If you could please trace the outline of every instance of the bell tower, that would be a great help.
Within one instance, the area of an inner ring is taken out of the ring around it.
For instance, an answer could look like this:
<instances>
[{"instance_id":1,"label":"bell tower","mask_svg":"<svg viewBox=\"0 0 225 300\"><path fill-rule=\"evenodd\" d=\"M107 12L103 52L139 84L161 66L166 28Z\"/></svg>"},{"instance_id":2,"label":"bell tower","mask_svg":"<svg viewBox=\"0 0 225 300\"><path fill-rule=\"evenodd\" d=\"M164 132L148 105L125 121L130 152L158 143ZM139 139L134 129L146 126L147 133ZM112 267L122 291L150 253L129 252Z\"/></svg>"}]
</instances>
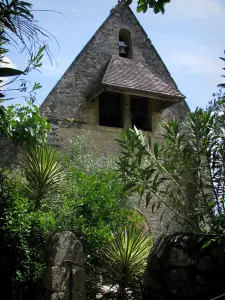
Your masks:
<instances>
[{"instance_id":1,"label":"bell tower","mask_svg":"<svg viewBox=\"0 0 225 300\"><path fill-rule=\"evenodd\" d=\"M168 70L129 6L124 5L127 0L120 0L110 14L80 53L50 93L42 105L42 111L53 123L58 136L57 141L63 145L67 143L68 137L73 133L72 126L75 134L79 127L88 128L94 132L101 132L103 145L107 140L114 146L114 135L122 132L125 128L134 126L148 132L154 137L159 135L160 121L170 107L184 103L184 97L178 89ZM108 144L104 147L106 152L119 152ZM105 132L113 134L109 140L103 138ZM68 131L68 125L65 120L70 120ZM55 143L56 139L51 142Z\"/></svg>"},{"instance_id":2,"label":"bell tower","mask_svg":"<svg viewBox=\"0 0 225 300\"><path fill-rule=\"evenodd\" d=\"M99 156L117 156L121 150L116 140L125 129L134 126L144 131L155 140L161 140L160 129L161 121L172 116L180 119L184 118L188 109L185 103L184 97L178 89L176 84L147 35L130 8L123 5L127 2L123 0L118 3L107 18L75 59L62 77L46 98L41 107L43 113L48 117L52 127L52 132L49 138L49 143L63 148L67 147L69 139L74 136L82 134L85 128L90 132L90 139L95 142L93 149ZM146 214L153 231L157 231L158 224L154 223L155 217Z\"/></svg>"}]
</instances>

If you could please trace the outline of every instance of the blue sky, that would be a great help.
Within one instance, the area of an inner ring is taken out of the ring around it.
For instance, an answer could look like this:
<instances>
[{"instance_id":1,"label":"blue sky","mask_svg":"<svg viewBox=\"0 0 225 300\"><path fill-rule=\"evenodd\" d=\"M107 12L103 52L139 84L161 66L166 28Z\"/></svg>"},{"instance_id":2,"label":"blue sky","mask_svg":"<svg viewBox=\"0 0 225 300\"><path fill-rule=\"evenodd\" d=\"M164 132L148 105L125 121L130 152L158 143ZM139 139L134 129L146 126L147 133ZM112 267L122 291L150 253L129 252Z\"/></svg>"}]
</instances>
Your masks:
<instances>
[{"instance_id":1,"label":"blue sky","mask_svg":"<svg viewBox=\"0 0 225 300\"><path fill-rule=\"evenodd\" d=\"M223 74L223 63L218 56L223 56L223 52L225 48L225 0L173 0L166 7L166 13L156 15L150 10L144 14L135 12L135 5L132 5L133 10L176 82L180 90L186 97L189 107L193 110L198 106L204 107L212 98L212 94L218 90L217 84L223 81L223 78L219 75ZM53 66L45 58L41 73L36 71L29 75L29 80L33 81L40 82L43 87L38 91L37 100L40 105L51 90L84 46L109 14L111 8L117 4L117 0L88 0L84 1L70 0L33 0L34 9L41 10L53 10L62 14L50 12L36 12L35 15L42 27L46 29L54 35L58 41L60 49L54 40L50 41L50 46L59 67ZM23 68L23 59L13 50L9 56L11 62L19 68Z\"/></svg>"}]
</instances>

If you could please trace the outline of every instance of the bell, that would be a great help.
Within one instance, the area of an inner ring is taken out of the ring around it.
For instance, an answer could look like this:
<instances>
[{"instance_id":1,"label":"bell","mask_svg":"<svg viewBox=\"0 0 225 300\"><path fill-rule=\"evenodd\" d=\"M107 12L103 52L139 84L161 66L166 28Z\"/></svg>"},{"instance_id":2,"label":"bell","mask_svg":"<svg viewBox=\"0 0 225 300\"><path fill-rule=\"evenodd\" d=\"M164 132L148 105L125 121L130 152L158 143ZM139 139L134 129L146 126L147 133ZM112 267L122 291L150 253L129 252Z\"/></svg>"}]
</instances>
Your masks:
<instances>
[{"instance_id":1,"label":"bell","mask_svg":"<svg viewBox=\"0 0 225 300\"><path fill-rule=\"evenodd\" d=\"M126 58L128 54L128 48L127 50L128 46L122 41L120 41L119 44L119 54L121 57L125 57Z\"/></svg>"},{"instance_id":2,"label":"bell","mask_svg":"<svg viewBox=\"0 0 225 300\"><path fill-rule=\"evenodd\" d=\"M119 55L122 57L127 57L127 52L125 47L120 46L119 49Z\"/></svg>"}]
</instances>

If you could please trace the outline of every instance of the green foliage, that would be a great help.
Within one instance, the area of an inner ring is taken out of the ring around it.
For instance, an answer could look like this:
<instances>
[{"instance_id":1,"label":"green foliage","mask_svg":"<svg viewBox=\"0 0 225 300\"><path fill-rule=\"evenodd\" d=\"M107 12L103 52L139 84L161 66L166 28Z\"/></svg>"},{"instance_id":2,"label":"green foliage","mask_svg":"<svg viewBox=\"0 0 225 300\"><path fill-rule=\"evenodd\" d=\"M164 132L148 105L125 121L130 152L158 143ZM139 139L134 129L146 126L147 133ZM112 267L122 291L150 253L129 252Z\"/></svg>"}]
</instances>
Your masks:
<instances>
[{"instance_id":1,"label":"green foliage","mask_svg":"<svg viewBox=\"0 0 225 300\"><path fill-rule=\"evenodd\" d=\"M0 176L0 245L0 276L2 291L5 297L4 299L12 299L12 292L19 292L20 287L26 288L29 284L36 282L42 275L46 263L45 254L45 249L47 241L53 229L50 222L47 226L48 220L47 218L43 223L43 212L33 212L31 209L29 200L25 198L19 193L21 182L21 178L7 174L6 172L1 171Z\"/></svg>"},{"instance_id":2,"label":"green foliage","mask_svg":"<svg viewBox=\"0 0 225 300\"><path fill-rule=\"evenodd\" d=\"M73 232L77 238L81 241L87 256L86 266L88 278L87 281L88 299L95 298L97 291L97 285L100 275L101 257L99 257L99 250L111 241L111 231L115 231L119 225L128 222L128 217L131 213L123 191L123 185L117 179L117 174L109 170L101 170L94 173L90 174L77 170L75 166L71 166L66 183L66 190L63 191L63 204L56 217L57 221L56 227L60 230L69 230Z\"/></svg>"},{"instance_id":3,"label":"green foliage","mask_svg":"<svg viewBox=\"0 0 225 300\"><path fill-rule=\"evenodd\" d=\"M21 75L27 75L31 70L38 69L42 64L43 53L46 52L52 62L51 54L45 39L49 38L45 30L38 26L31 11L33 5L30 3L22 1L1 1L0 6L0 27L1 31L0 56L0 63L6 64L4 57L8 52L7 48L9 44L15 45L17 49L22 52L25 51L28 53L28 65L23 71L11 68L7 68L7 65L0 68L0 77L16 76L17 77L7 83L1 84L1 88L2 88L14 82ZM27 90L26 81L25 79L20 79L21 84L17 91L23 92ZM2 94L8 91L3 89L2 89ZM14 86L13 90L15 90Z\"/></svg>"},{"instance_id":4,"label":"green foliage","mask_svg":"<svg viewBox=\"0 0 225 300\"><path fill-rule=\"evenodd\" d=\"M22 106L20 105L0 106L0 135L5 136L10 139L16 144L23 144L25 142L29 144L41 143L46 141L47 135L50 130L50 126L47 122L47 119L41 115L40 109L34 104L36 91L41 87L39 83L35 83L33 87L29 92L29 97L25 99L27 99L27 105ZM0 68L0 77L13 76L17 76L16 78L22 74L27 75L31 71L38 68L42 65L41 61L43 57L43 52L47 46L42 46L38 51L36 55L30 53L28 65L24 71L20 71L13 69L5 67ZM5 89L5 86L13 83L16 79L11 80L11 81L1 85L0 96L0 102L4 103L5 100L10 100L13 98L5 99L5 93L7 93L7 89ZM0 62L4 63L4 55L9 51L2 47L6 44L6 40L0 44L1 49L0 56ZM17 91L24 92L27 90L26 82L24 79L20 79L21 84ZM9 41L7 38L7 44ZM2 12L1 10L0 19ZM3 3L4 7L6 5ZM9 22L13 20L9 20ZM2 83L1 79L0 83Z\"/></svg>"},{"instance_id":5,"label":"green foliage","mask_svg":"<svg viewBox=\"0 0 225 300\"><path fill-rule=\"evenodd\" d=\"M2 0L0 6L0 23L2 28L0 29L5 30L5 28L9 30L13 33L17 35L21 31L25 33L29 34L29 31L26 31L26 27L18 28L18 24L20 23L20 18L22 19L26 19L31 24L33 20L33 16L31 12L32 4L27 2L19 1L6 1ZM31 32L29 36L30 37L32 38L31 34Z\"/></svg>"},{"instance_id":6,"label":"green foliage","mask_svg":"<svg viewBox=\"0 0 225 300\"><path fill-rule=\"evenodd\" d=\"M46 140L46 136L50 129L48 124L46 118L42 117L39 108L34 105L36 92L42 85L35 83L31 89L30 84L24 77L30 72L41 67L44 51L52 61L52 56L47 43L48 36L45 30L38 25L32 13L32 3L21 1L13 1L3 0L0 4L0 29L1 33L0 50L0 62L2 66L0 69L0 77L15 77L7 82L0 81L0 103L4 104L0 106L0 136L5 136L17 143L23 144L24 142L31 143L42 142ZM8 52L9 45L14 45L19 53L24 52L29 55L27 65L22 71L7 67L7 63L4 59ZM27 100L27 105L23 106L16 106L12 105L5 108L4 101L11 100L15 98L8 96L12 90L22 93L28 92L22 96ZM12 89L9 85L13 85Z\"/></svg>"},{"instance_id":7,"label":"green foliage","mask_svg":"<svg viewBox=\"0 0 225 300\"><path fill-rule=\"evenodd\" d=\"M44 244L43 233L41 228L38 214L33 212L29 212L30 209L28 199L20 197L13 202L8 209L5 210L4 219L5 217L5 226L2 228L5 232L8 242L7 246L11 248L13 244L17 246L18 252L14 257L15 258L22 260L22 261L15 263L20 267L17 269L15 269L15 279L20 282L28 281L30 280L34 281L41 277L44 266L45 266L42 255L41 256Z\"/></svg>"},{"instance_id":8,"label":"green foliage","mask_svg":"<svg viewBox=\"0 0 225 300\"><path fill-rule=\"evenodd\" d=\"M217 135L220 135L223 140L224 134L225 115L225 94L221 88L216 94L213 94L213 100L209 102L208 110L211 110L214 115L215 121L215 125L214 130L215 130Z\"/></svg>"},{"instance_id":9,"label":"green foliage","mask_svg":"<svg viewBox=\"0 0 225 300\"><path fill-rule=\"evenodd\" d=\"M164 14L165 10L165 5L171 1L169 0L138 0L137 3L137 12L143 12L145 13L151 7L156 14L160 12ZM130 5L133 1L134 0L127 0L126 5Z\"/></svg>"},{"instance_id":10,"label":"green foliage","mask_svg":"<svg viewBox=\"0 0 225 300\"><path fill-rule=\"evenodd\" d=\"M1 67L0 70L0 77L16 76L24 74L23 73L22 71L10 68L5 68Z\"/></svg>"},{"instance_id":11,"label":"green foliage","mask_svg":"<svg viewBox=\"0 0 225 300\"><path fill-rule=\"evenodd\" d=\"M223 88L225 88L225 83L221 83L223 84L219 84L218 87ZM224 63L225 61L225 57L220 57L220 58ZM224 77L225 77L225 75L221 75ZM225 70L225 68L222 69ZM224 53L225 55L225 50Z\"/></svg>"},{"instance_id":12,"label":"green foliage","mask_svg":"<svg viewBox=\"0 0 225 300\"><path fill-rule=\"evenodd\" d=\"M153 212L163 206L172 211L174 215L173 219L187 229L196 232L207 231L218 233L224 233L224 173L224 144L223 139L217 129L216 114L209 110L204 112L202 109L196 109L196 112L190 114L188 120L181 128L176 120L172 120L163 126L164 130L163 136L165 140L164 144L154 143L152 146L152 141L150 137L143 136L141 132L136 129L127 131L118 142L123 148L123 152L119 160L119 166L122 179L127 183L127 189L138 192L141 196L145 195L146 201L146 205L151 205ZM161 219L163 218L164 210Z\"/></svg>"},{"instance_id":13,"label":"green foliage","mask_svg":"<svg viewBox=\"0 0 225 300\"><path fill-rule=\"evenodd\" d=\"M67 157L62 161L58 154L55 150L44 145L28 147L22 159L20 169L7 176L7 180L2 182L2 188L7 190L5 196L8 201L2 203L0 215L0 233L1 245L9 245L1 248L3 260L2 261L4 273L6 269L8 273L6 283L13 282L7 290L15 290L17 285L23 287L30 286L32 277L35 282L41 275L47 260L45 249L48 245L50 239L54 233L64 231L71 231L81 240L87 257L86 266L88 274L88 299L96 298L97 286L100 276L100 269L102 262L99 252L112 238L111 232L128 222L128 217L132 216L121 181L117 179L117 174L106 161L97 160L94 162L95 156L89 156L89 142L84 136L83 143L78 145L73 141ZM82 158L92 158L93 162L87 166L82 163ZM3 266L6 260L8 266Z\"/></svg>"},{"instance_id":14,"label":"green foliage","mask_svg":"<svg viewBox=\"0 0 225 300\"><path fill-rule=\"evenodd\" d=\"M0 4L0 19L1 39L1 48L0 55L4 55L8 51L2 45L9 44L16 45L18 50L26 51L30 56L33 51L39 49L36 56L39 56L41 51L40 48L44 50L50 59L52 56L47 43L49 33L38 24L37 20L35 20L33 13L34 12L32 3L23 1L16 0L2 0Z\"/></svg>"},{"instance_id":15,"label":"green foliage","mask_svg":"<svg viewBox=\"0 0 225 300\"><path fill-rule=\"evenodd\" d=\"M76 221L72 225L71 230L76 231L76 235L79 235L84 242L89 247L97 248L101 247L104 243L109 241L111 237L110 231L114 229L127 218L128 212L126 212L126 206L127 204L126 197L123 192L121 182L117 180L117 174L112 171L99 171L93 174L87 174L72 167L70 170L69 178L67 180L66 191L64 192L65 202L65 206L68 207L68 212L72 214L72 219ZM69 219L67 216L67 222Z\"/></svg>"},{"instance_id":16,"label":"green foliage","mask_svg":"<svg viewBox=\"0 0 225 300\"><path fill-rule=\"evenodd\" d=\"M66 178L67 183L62 191L63 202L65 210L72 213L72 218L76 219L75 223L72 222L72 227L75 224L85 240L90 242L93 247L100 247L104 242L109 240L111 236L111 230L114 230L122 222L127 218L128 212L126 213L128 207L127 196L124 192L122 182L118 180L116 171L111 167L116 165L112 162L108 163L107 159L99 158L99 154L93 149L94 145L94 141L90 139L89 132L84 131L82 135L71 140L69 148L65 158L65 163L67 167ZM69 221L70 218L61 217Z\"/></svg>"},{"instance_id":17,"label":"green foliage","mask_svg":"<svg viewBox=\"0 0 225 300\"><path fill-rule=\"evenodd\" d=\"M122 299L126 298L126 291L125 289L129 288L130 290L137 289L138 283L142 276L145 270L148 255L153 243L152 237L142 229L137 228L134 223L130 223L128 226L120 228L116 233L112 233L112 240L109 244L105 246L101 252L102 257L104 262L107 269L107 273L108 277L110 277L114 284L118 284L119 286L117 299Z\"/></svg>"},{"instance_id":18,"label":"green foliage","mask_svg":"<svg viewBox=\"0 0 225 300\"><path fill-rule=\"evenodd\" d=\"M30 54L27 67L22 71L16 69L4 67L0 67L0 77L8 77L15 76L19 77L21 75L26 75L33 70L40 68L42 65L42 60L44 55L43 53L46 48L45 44L44 46L40 47L36 54L30 53ZM4 64L6 64L6 62L4 60L4 56L7 52L8 54L8 50L3 48L4 51L0 51L4 53L2 55L0 54L0 62ZM17 90L21 91L25 91L26 89L26 82L27 81L23 80L20 89ZM15 79L14 79L9 83L3 84L2 87L11 83L15 81ZM7 43L5 42L1 44L3 46ZM33 92L35 88L35 85L34 87L31 91Z\"/></svg>"},{"instance_id":19,"label":"green foliage","mask_svg":"<svg viewBox=\"0 0 225 300\"><path fill-rule=\"evenodd\" d=\"M30 147L27 149L22 159L21 167L25 177L24 191L27 196L34 201L34 210L37 210L41 208L41 202L48 197L52 196L58 193L60 189L63 178L64 180L65 169L60 160L59 154L55 148L50 147L46 145L41 145L43 146Z\"/></svg>"},{"instance_id":20,"label":"green foliage","mask_svg":"<svg viewBox=\"0 0 225 300\"><path fill-rule=\"evenodd\" d=\"M27 102L27 106L15 105L11 105L6 107L2 105L0 108L0 132L1 136L4 136L12 140L15 144L19 144L23 145L24 143L31 144L40 144L46 142L47 135L50 131L50 126L48 123L46 118L42 116L39 108L35 105L30 102Z\"/></svg>"},{"instance_id":21,"label":"green foliage","mask_svg":"<svg viewBox=\"0 0 225 300\"><path fill-rule=\"evenodd\" d=\"M110 166L115 165L110 159L110 163L105 159L98 159L93 150L94 143L90 138L88 133L83 133L85 134L72 140L65 161L67 166L66 181L65 187L62 190L62 201L52 209L56 214L56 225L57 231L66 230L72 231L81 241L87 256L86 266L87 270L87 283L88 299L95 299L98 289L97 284L100 278L100 269L102 262L99 252L102 247L110 242L112 238L111 232L116 230L119 226L127 223L132 213L127 200L127 196L123 189L123 182L117 179L118 173Z\"/></svg>"}]
</instances>

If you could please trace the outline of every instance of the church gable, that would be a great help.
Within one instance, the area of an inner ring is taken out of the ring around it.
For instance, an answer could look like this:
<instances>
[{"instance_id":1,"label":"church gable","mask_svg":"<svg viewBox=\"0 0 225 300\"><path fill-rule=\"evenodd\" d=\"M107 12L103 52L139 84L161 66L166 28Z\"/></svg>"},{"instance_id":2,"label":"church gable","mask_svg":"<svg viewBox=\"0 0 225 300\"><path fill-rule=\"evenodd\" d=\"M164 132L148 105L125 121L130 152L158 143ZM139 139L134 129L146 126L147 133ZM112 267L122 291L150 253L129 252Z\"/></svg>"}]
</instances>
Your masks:
<instances>
[{"instance_id":1,"label":"church gable","mask_svg":"<svg viewBox=\"0 0 225 300\"><path fill-rule=\"evenodd\" d=\"M117 61L127 60L124 67L128 64L128 60L132 61L131 65L136 63L142 66L142 70L146 70L144 77L148 81L148 89L151 84L149 77L151 73L154 78L161 82L160 91L166 95L169 90L177 97L176 100L183 97L177 89L176 85L164 64L139 23L130 8L125 8L120 2L111 12L109 16L74 61L48 96L42 105L42 111L53 120L62 120L65 118L72 118L79 122L87 123L91 112L87 113L88 99L91 95L99 96L103 91L102 89L104 84L103 78L108 78L105 74L106 70L109 74L109 63L112 57L118 57ZM148 92L145 86L143 92ZM152 84L152 89L156 88ZM135 67L131 70L135 71ZM119 75L122 79L122 74Z\"/></svg>"},{"instance_id":2,"label":"church gable","mask_svg":"<svg viewBox=\"0 0 225 300\"><path fill-rule=\"evenodd\" d=\"M117 141L124 129L134 127L146 131L153 141L161 141L161 121L176 116L183 120L188 110L185 104L184 97L179 91L163 62L130 8L123 8L123 0L111 12L109 16L93 36L77 57L50 93L42 105L42 111L49 119L52 125L52 130L47 143L59 146L62 149L67 147L69 139L75 136L79 136L84 133L83 129L88 129L91 134L87 136L90 140L88 146L90 151L98 157L115 157L120 153L121 149ZM143 206L138 207L147 218L153 232L159 231L160 224L155 221L155 217ZM135 197L131 203L136 203Z\"/></svg>"}]
</instances>

